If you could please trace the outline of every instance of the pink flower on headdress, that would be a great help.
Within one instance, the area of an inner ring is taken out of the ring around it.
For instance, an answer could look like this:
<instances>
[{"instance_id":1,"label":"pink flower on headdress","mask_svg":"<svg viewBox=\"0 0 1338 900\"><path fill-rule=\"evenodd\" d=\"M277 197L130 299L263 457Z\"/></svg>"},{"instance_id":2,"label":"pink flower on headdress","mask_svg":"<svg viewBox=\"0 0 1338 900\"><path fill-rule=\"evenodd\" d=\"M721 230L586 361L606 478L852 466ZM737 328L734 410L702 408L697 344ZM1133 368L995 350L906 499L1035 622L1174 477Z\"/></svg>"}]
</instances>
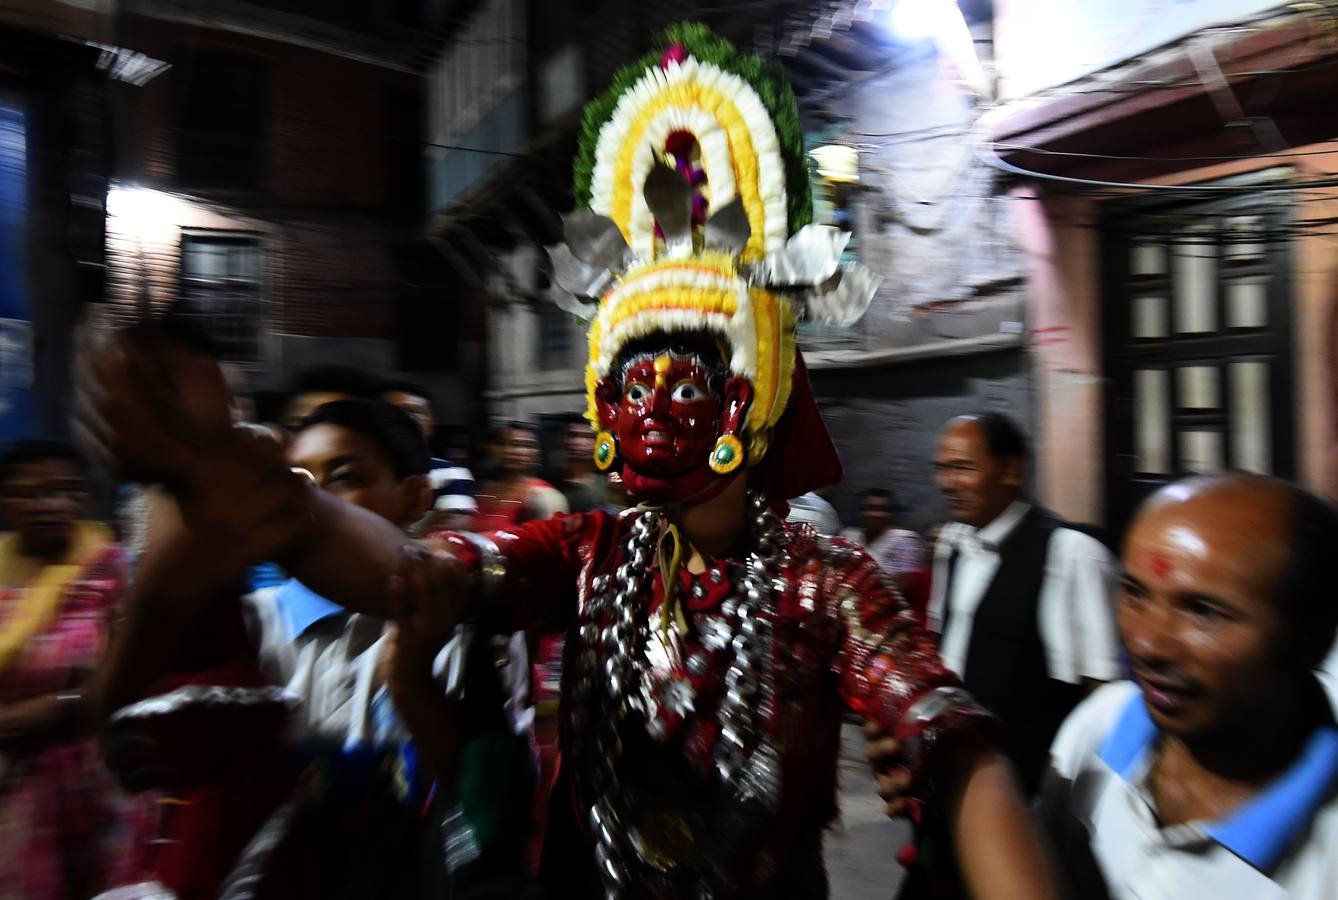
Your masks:
<instances>
[{"instance_id":1,"label":"pink flower on headdress","mask_svg":"<svg viewBox=\"0 0 1338 900\"><path fill-rule=\"evenodd\" d=\"M665 150L677 157L688 157L696 145L696 140L692 132L682 129L678 129L671 132L667 137L665 143Z\"/></svg>"},{"instance_id":2,"label":"pink flower on headdress","mask_svg":"<svg viewBox=\"0 0 1338 900\"><path fill-rule=\"evenodd\" d=\"M688 54L687 50L683 44L676 42L668 47L663 54L660 61L660 67L666 70L671 62L682 64L687 58Z\"/></svg>"}]
</instances>

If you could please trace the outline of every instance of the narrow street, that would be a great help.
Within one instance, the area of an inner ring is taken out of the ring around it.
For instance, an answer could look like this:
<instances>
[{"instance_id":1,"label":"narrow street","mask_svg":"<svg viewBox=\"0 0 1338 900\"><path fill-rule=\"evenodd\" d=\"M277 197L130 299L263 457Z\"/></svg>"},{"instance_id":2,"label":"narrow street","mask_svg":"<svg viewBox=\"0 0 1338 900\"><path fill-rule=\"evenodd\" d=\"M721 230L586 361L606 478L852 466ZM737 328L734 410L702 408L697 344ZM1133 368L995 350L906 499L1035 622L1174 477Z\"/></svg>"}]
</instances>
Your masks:
<instances>
[{"instance_id":1,"label":"narrow street","mask_svg":"<svg viewBox=\"0 0 1338 900\"><path fill-rule=\"evenodd\" d=\"M882 803L876 792L876 786L864 756L864 741L860 726L847 723L843 728L842 751L840 761L840 819L829 828L826 843L826 857L833 900L890 900L901 881L903 870L896 860L897 849L908 840L910 831L907 823L888 820L882 812Z\"/></svg>"}]
</instances>

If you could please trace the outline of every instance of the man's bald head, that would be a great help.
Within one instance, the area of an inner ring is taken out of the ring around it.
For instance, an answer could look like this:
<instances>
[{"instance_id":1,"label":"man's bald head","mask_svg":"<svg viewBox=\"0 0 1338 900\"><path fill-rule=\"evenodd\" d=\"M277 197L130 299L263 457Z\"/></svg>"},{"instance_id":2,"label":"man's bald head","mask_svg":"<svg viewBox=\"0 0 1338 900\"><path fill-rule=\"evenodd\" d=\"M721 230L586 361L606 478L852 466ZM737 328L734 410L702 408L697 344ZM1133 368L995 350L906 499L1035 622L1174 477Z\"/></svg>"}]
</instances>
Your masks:
<instances>
[{"instance_id":1,"label":"man's bald head","mask_svg":"<svg viewBox=\"0 0 1338 900\"><path fill-rule=\"evenodd\" d=\"M1277 479L1242 473L1182 480L1157 492L1143 506L1129 530L1124 546L1122 587L1117 611L1120 633L1150 715L1162 732L1199 741L1227 735L1264 718L1289 698L1300 697L1314 681L1313 672L1333 642L1338 612L1331 597L1338 570L1338 514L1320 499Z\"/></svg>"},{"instance_id":2,"label":"man's bald head","mask_svg":"<svg viewBox=\"0 0 1338 900\"><path fill-rule=\"evenodd\" d=\"M1278 478L1246 473L1229 473L1187 478L1160 489L1144 503L1129 530L1128 552L1136 538L1154 532L1159 540L1173 544L1177 540L1206 542L1217 564L1230 570L1231 576L1274 596L1293 633L1322 656L1332 643L1338 623L1338 604L1333 597L1338 578L1338 510L1309 492Z\"/></svg>"},{"instance_id":3,"label":"man's bald head","mask_svg":"<svg viewBox=\"0 0 1338 900\"><path fill-rule=\"evenodd\" d=\"M1022 496L1027 458L1026 440L1021 431L1009 418L996 413L955 417L945 427L941 435L935 458L936 480L948 503L953 520L978 528L986 526Z\"/></svg>"}]
</instances>

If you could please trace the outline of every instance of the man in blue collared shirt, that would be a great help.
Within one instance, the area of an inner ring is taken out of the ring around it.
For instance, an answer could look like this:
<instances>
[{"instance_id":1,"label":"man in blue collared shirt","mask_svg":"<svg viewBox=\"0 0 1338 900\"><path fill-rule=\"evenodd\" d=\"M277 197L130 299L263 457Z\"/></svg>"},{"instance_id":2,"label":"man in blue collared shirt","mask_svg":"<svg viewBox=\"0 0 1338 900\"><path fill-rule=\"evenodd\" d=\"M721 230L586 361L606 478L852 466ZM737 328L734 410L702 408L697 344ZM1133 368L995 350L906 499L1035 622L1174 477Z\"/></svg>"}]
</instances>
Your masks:
<instances>
[{"instance_id":1,"label":"man in blue collared shirt","mask_svg":"<svg viewBox=\"0 0 1338 900\"><path fill-rule=\"evenodd\" d=\"M414 633L390 631L384 619L345 610L292 578L278 588L253 592L243 600L262 670L291 693L295 702L291 724L294 756L302 763L317 760L322 784L332 785L320 803L308 805L307 822L326 816L332 821L306 830L320 836L330 861L320 875L329 879L353 879L340 885L342 896L409 896L411 887L425 896L447 893L440 879L448 877L460 891L523 874L523 854L532 801L528 695L522 642L502 664L494 642L463 627L435 659L433 689L442 701L431 710L445 713L448 736L464 760L433 811L444 818L440 836L427 839L434 852L420 857L421 870L391 864L412 862L422 832L417 827L425 777L415 778L417 752L404 748L414 719L394 707L385 677L391 653L420 650ZM346 399L324 404L299 424L286 454L290 464L308 473L317 486L404 528L424 514L431 499L426 448L420 431L405 412L382 400ZM362 844L351 848L340 823L361 818L373 822ZM374 805L386 794L402 800L404 809ZM436 864L444 842L445 868ZM391 791L376 789L389 776ZM306 896L326 896L312 887Z\"/></svg>"},{"instance_id":2,"label":"man in blue collared shirt","mask_svg":"<svg viewBox=\"0 0 1338 900\"><path fill-rule=\"evenodd\" d=\"M1039 808L1053 835L1077 896L1176 900L1285 897L1307 900L1338 897L1338 734L1331 701L1313 673L1334 640L1338 609L1331 595L1338 572L1338 512L1310 494L1276 479L1237 474L1181 481L1161 490L1142 508L1126 539L1118 621L1136 680L1105 686L1072 712L1055 740Z\"/></svg>"},{"instance_id":3,"label":"man in blue collared shirt","mask_svg":"<svg viewBox=\"0 0 1338 900\"><path fill-rule=\"evenodd\" d=\"M276 588L254 592L244 600L263 669L299 700L293 722L294 736L303 740L318 739L350 748L372 744L375 728L372 702L383 688L377 665L389 641L384 636L387 622L376 617L350 612L307 589L302 583L292 579ZM426 447L416 427L406 414L381 401L345 399L324 404L299 425L287 453L290 462L310 474L315 484L404 528L422 514L429 502Z\"/></svg>"}]
</instances>

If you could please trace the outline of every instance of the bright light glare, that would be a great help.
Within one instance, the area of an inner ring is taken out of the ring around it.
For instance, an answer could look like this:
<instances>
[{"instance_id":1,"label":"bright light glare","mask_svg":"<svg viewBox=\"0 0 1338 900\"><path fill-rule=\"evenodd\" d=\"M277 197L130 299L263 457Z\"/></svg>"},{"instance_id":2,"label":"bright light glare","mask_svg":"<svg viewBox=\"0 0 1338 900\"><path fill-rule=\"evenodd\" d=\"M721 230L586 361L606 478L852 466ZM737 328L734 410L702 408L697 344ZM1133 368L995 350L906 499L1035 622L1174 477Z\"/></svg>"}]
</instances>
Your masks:
<instances>
[{"instance_id":1,"label":"bright light glare","mask_svg":"<svg viewBox=\"0 0 1338 900\"><path fill-rule=\"evenodd\" d=\"M901 0L891 10L888 17L888 27L895 37L907 43L915 43L934 36L942 30L943 22L955 7L953 0Z\"/></svg>"},{"instance_id":2,"label":"bright light glare","mask_svg":"<svg viewBox=\"0 0 1338 900\"><path fill-rule=\"evenodd\" d=\"M970 30L955 0L900 0L888 14L887 27L893 37L901 42L911 44L932 39L944 56L953 64L962 80L979 95L984 96L988 89L988 82L976 52Z\"/></svg>"},{"instance_id":3,"label":"bright light glare","mask_svg":"<svg viewBox=\"0 0 1338 900\"><path fill-rule=\"evenodd\" d=\"M181 201L169 194L143 187L113 185L108 189L107 208L108 217L114 221L111 225L115 230L141 238L153 238L164 232L174 229L181 215Z\"/></svg>"}]
</instances>

